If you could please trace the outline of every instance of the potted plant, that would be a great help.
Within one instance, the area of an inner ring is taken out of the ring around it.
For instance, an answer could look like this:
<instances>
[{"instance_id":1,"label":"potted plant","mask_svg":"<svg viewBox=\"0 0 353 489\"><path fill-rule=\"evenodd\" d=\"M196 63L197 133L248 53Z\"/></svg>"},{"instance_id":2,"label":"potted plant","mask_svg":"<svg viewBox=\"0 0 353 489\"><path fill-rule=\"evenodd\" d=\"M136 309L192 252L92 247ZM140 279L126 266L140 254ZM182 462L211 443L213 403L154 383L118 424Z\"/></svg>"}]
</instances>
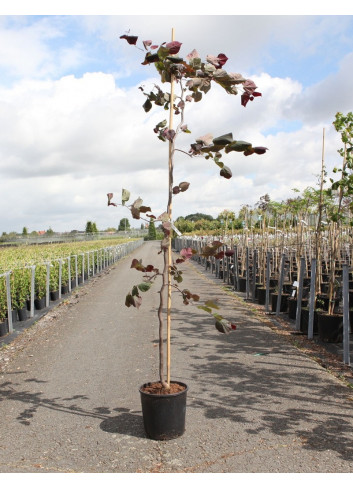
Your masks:
<instances>
[{"instance_id":1,"label":"potted plant","mask_svg":"<svg viewBox=\"0 0 353 489\"><path fill-rule=\"evenodd\" d=\"M227 154L233 151L241 152L246 155L266 153L266 147L253 147L251 143L234 140L231 132L216 138L209 134L197 139L187 151L176 148L176 140L180 135L191 133L184 121L185 108L189 104L198 103L215 82L230 95L236 95L242 88L241 102L243 106L261 94L256 91L256 86L253 81L245 79L239 74L227 73L223 67L227 60L226 55L208 56L205 62L194 49L186 58L180 56L181 43L174 40L174 31L172 31L172 41L158 45L148 41L143 42L144 59L142 65L155 67L162 83L166 83L170 91L164 91L156 84L150 92L140 88L146 98L143 107L146 113L150 111L154 105L169 111L169 123L164 119L155 126L153 130L157 138L168 145L168 192L165 212L158 216L153 215L151 208L144 205L142 199L138 198L128 205L130 198L130 191L122 189L121 204L113 202L113 193L108 193L108 205L128 207L133 219L153 220L161 224L163 235L160 252L163 258L163 270L152 264L144 264L135 258L131 261L131 268L141 273L143 279L126 295L125 306L139 308L142 302L142 296L153 286L156 281L160 280L159 296L160 300L157 312L159 328L159 379L148 382L140 387L144 425L147 436L156 439L170 439L183 434L185 426L185 412L187 384L171 380L170 356L171 318L171 305L172 291L181 294L185 305L193 304L214 316L215 326L221 333L229 333L236 326L221 316L217 304L211 301L200 302L200 297L181 286L183 276L179 266L197 252L190 248L182 249L176 261L172 255L172 234L174 226L172 216L172 203L175 196L188 190L189 182L174 183L174 160L176 151L180 151L189 157L202 156L212 161L219 167L221 176L227 179L231 178L233 172L220 160ZM222 242L215 241L202 250L203 257L223 257ZM138 36L124 35L120 37L130 44L137 47ZM173 122L174 115L180 120L175 130ZM166 341L164 337L164 325L166 321ZM165 342L167 354L165 363ZM166 305L166 314L162 313ZM174 92L178 86L178 94Z\"/></svg>"},{"instance_id":2,"label":"potted plant","mask_svg":"<svg viewBox=\"0 0 353 489\"><path fill-rule=\"evenodd\" d=\"M333 122L336 131L340 133L343 146L338 152L343 160L342 168L339 169L335 168L333 173L340 172L341 174L340 178L336 181L331 178L331 188L327 190L330 197L336 191L337 204L331 211L329 215L331 227L331 243L330 266L328 304L328 311L324 312L318 313L318 328L319 338L325 342L341 342L343 338L343 315L335 313L335 308L339 299L337 296L337 291L339 287L337 268L340 256L340 244L341 226L347 219L353 207L351 199L348 199L348 203L345 207L345 199L353 194L353 158L352 154L353 148L353 113L349 112L346 116L338 111Z\"/></svg>"},{"instance_id":3,"label":"potted plant","mask_svg":"<svg viewBox=\"0 0 353 489\"><path fill-rule=\"evenodd\" d=\"M29 294L30 288L30 270L25 268L21 268L19 269L15 269L11 275L11 289L12 305L13 309L17 311L18 318L21 322L27 319L27 308L26 301Z\"/></svg>"},{"instance_id":4,"label":"potted plant","mask_svg":"<svg viewBox=\"0 0 353 489\"><path fill-rule=\"evenodd\" d=\"M36 310L40 310L45 307L46 285L46 281L47 271L45 265L37 265L35 272L35 298L34 302Z\"/></svg>"},{"instance_id":5,"label":"potted plant","mask_svg":"<svg viewBox=\"0 0 353 489\"><path fill-rule=\"evenodd\" d=\"M7 312L7 308L6 303L7 303L6 292L6 288L4 276L0 277L0 336L5 336L8 332Z\"/></svg>"}]
</instances>

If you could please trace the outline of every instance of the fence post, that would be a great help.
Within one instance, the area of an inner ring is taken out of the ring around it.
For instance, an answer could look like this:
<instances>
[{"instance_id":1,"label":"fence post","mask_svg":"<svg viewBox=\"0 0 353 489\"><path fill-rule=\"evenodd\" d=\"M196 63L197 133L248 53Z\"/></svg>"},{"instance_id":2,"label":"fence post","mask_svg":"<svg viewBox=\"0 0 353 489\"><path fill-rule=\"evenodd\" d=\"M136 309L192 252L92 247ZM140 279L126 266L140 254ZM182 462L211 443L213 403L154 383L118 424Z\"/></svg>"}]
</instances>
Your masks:
<instances>
[{"instance_id":1,"label":"fence post","mask_svg":"<svg viewBox=\"0 0 353 489\"><path fill-rule=\"evenodd\" d=\"M12 333L13 331L12 313L11 294L10 274L13 273L10 271L6 273L6 279L7 299L8 319L8 323L9 333Z\"/></svg>"},{"instance_id":2,"label":"fence post","mask_svg":"<svg viewBox=\"0 0 353 489\"><path fill-rule=\"evenodd\" d=\"M278 316L280 312L282 297L282 292L284 279L285 263L285 254L282 254L281 265L280 273L280 277L278 289L277 303L276 306L276 316Z\"/></svg>"},{"instance_id":3,"label":"fence post","mask_svg":"<svg viewBox=\"0 0 353 489\"><path fill-rule=\"evenodd\" d=\"M51 264L49 261L46 265L47 270L46 279L46 307L49 307L50 288L50 268Z\"/></svg>"},{"instance_id":4,"label":"fence post","mask_svg":"<svg viewBox=\"0 0 353 489\"><path fill-rule=\"evenodd\" d=\"M349 275L348 264L345 264L342 266L343 270L343 330L343 362L348 365L350 365L350 356L349 333L350 324L349 317Z\"/></svg>"},{"instance_id":5,"label":"fence post","mask_svg":"<svg viewBox=\"0 0 353 489\"><path fill-rule=\"evenodd\" d=\"M61 299L62 295L61 296L62 279L62 261L61 259L57 260L59 261L59 283L58 287L59 291L59 299Z\"/></svg>"},{"instance_id":6,"label":"fence post","mask_svg":"<svg viewBox=\"0 0 353 489\"><path fill-rule=\"evenodd\" d=\"M71 292L71 257L69 257L71 256L67 257L68 265L68 280L69 292Z\"/></svg>"},{"instance_id":7,"label":"fence post","mask_svg":"<svg viewBox=\"0 0 353 489\"><path fill-rule=\"evenodd\" d=\"M270 312L269 311L270 282L270 270L271 256L271 252L267 251L267 258L266 277L266 290L265 309L266 313Z\"/></svg>"},{"instance_id":8,"label":"fence post","mask_svg":"<svg viewBox=\"0 0 353 489\"><path fill-rule=\"evenodd\" d=\"M30 317L33 318L34 316L34 306L35 280L35 270L36 266L34 265L32 266L31 267L31 289L30 308Z\"/></svg>"},{"instance_id":9,"label":"fence post","mask_svg":"<svg viewBox=\"0 0 353 489\"><path fill-rule=\"evenodd\" d=\"M250 282L249 271L249 249L250 248L246 247L246 300L249 300Z\"/></svg>"},{"instance_id":10,"label":"fence post","mask_svg":"<svg viewBox=\"0 0 353 489\"><path fill-rule=\"evenodd\" d=\"M311 271L310 290L309 311L308 333L308 339L313 339L313 330L314 316L315 294L316 272L316 265L317 261L316 258L312 258L311 265Z\"/></svg>"},{"instance_id":11,"label":"fence post","mask_svg":"<svg viewBox=\"0 0 353 489\"><path fill-rule=\"evenodd\" d=\"M296 319L295 327L296 331L300 331L301 313L302 306L303 286L304 277L305 265L305 258L301 256L300 263L300 271L299 282L297 291L297 298Z\"/></svg>"}]
</instances>

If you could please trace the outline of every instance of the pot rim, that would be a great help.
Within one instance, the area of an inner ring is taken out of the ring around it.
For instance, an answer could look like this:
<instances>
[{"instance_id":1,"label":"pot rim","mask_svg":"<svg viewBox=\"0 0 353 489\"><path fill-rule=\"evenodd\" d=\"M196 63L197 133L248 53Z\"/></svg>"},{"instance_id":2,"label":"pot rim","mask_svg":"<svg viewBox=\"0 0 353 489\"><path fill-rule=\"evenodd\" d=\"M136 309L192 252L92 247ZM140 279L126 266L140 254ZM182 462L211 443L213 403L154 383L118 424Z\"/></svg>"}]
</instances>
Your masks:
<instances>
[{"instance_id":1,"label":"pot rim","mask_svg":"<svg viewBox=\"0 0 353 489\"><path fill-rule=\"evenodd\" d=\"M144 395L147 396L159 398L168 397L175 397L185 393L188 391L188 385L181 381L177 381L173 380L169 381L172 383L178 384L185 387L186 388L182 391L176 393L166 394L155 394L143 391L142 389L146 386L150 385L154 383L161 382L158 380L154 381L147 382L141 385L139 389L139 392Z\"/></svg>"}]
</instances>

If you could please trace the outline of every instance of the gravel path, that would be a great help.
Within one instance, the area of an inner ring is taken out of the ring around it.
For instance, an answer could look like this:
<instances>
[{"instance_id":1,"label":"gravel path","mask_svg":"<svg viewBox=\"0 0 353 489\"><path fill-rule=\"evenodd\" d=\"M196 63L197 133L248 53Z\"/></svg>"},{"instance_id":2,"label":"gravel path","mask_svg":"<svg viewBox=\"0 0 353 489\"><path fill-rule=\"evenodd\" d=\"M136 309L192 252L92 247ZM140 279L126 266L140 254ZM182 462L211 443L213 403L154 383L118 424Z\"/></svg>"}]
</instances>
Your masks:
<instances>
[{"instance_id":1,"label":"gravel path","mask_svg":"<svg viewBox=\"0 0 353 489\"><path fill-rule=\"evenodd\" d=\"M186 430L181 438L162 442L146 439L143 428L138 388L143 382L158 379L156 307L159 298L153 289L146 293L140 310L123 306L128 289L142 278L138 271L130 271L131 255L80 289L65 303L57 307L14 340L0 355L0 473L28 472L133 473L168 472L221 473L353 472L353 393L349 388L275 332L239 298L226 292L194 262L184 265L184 286L204 298L219 299L225 316L237 323L237 330L229 335L219 334L208 315L191 306L183 306L179 297L175 296L173 318L172 379L185 381L189 385ZM133 254L144 262L155 263L156 242L148 242Z\"/></svg>"}]
</instances>

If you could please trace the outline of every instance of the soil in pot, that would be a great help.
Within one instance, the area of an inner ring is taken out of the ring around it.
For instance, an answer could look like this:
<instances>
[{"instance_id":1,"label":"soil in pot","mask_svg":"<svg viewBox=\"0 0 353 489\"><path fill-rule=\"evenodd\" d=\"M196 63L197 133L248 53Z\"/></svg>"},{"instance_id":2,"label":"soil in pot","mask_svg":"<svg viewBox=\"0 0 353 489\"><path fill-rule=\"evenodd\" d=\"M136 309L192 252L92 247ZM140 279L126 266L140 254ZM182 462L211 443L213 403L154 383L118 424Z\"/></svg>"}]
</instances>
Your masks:
<instances>
[{"instance_id":1,"label":"soil in pot","mask_svg":"<svg viewBox=\"0 0 353 489\"><path fill-rule=\"evenodd\" d=\"M157 440L169 440L181 436L185 430L186 398L188 388L186 384L179 382L171 381L171 389L166 392L160 382L147 383L140 387L140 392L142 409L145 432L149 438Z\"/></svg>"},{"instance_id":2,"label":"soil in pot","mask_svg":"<svg viewBox=\"0 0 353 489\"><path fill-rule=\"evenodd\" d=\"M341 343L343 340L343 314L336 314L330 315L326 313L321 313L321 311L318 315L318 329L319 339L324 342L331 343Z\"/></svg>"}]
</instances>

